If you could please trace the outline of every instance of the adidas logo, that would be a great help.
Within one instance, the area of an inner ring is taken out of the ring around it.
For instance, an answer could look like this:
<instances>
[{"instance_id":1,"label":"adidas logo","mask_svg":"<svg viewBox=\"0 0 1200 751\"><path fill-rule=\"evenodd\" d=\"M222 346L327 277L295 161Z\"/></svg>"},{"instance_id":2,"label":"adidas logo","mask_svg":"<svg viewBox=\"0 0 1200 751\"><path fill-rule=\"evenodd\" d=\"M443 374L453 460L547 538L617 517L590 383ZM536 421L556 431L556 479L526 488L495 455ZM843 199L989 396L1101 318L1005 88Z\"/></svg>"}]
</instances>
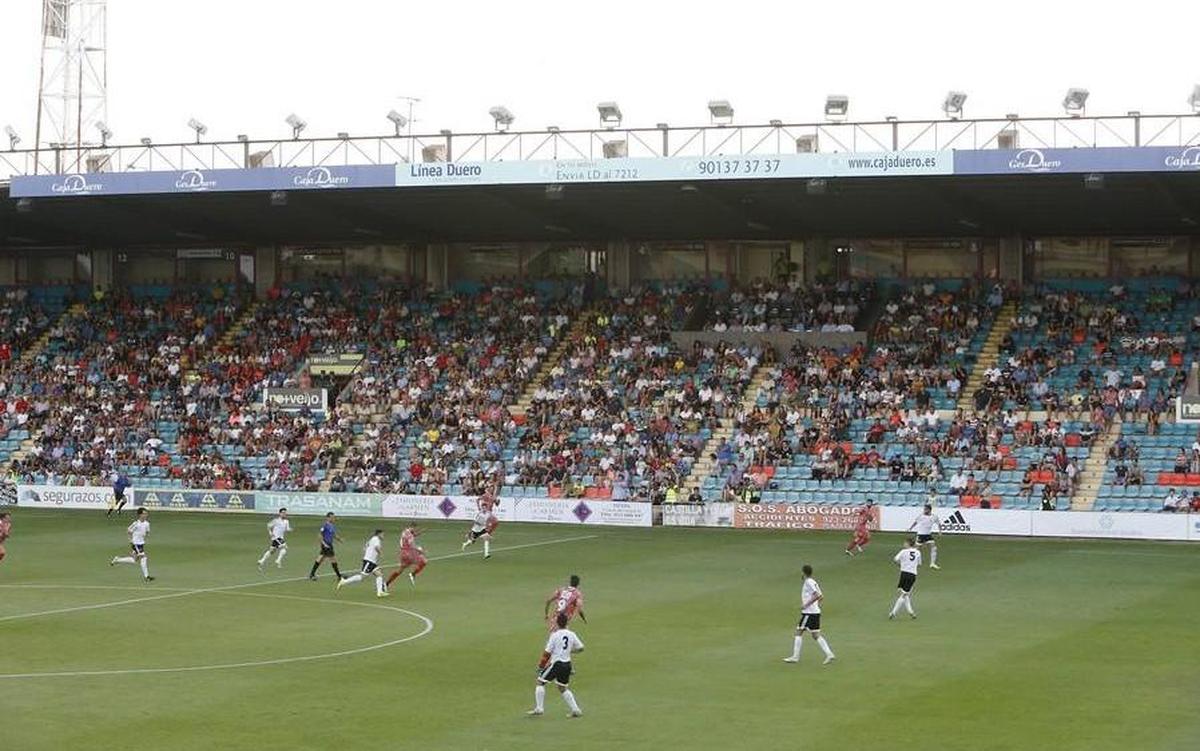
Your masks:
<instances>
[{"instance_id":1,"label":"adidas logo","mask_svg":"<svg viewBox=\"0 0 1200 751\"><path fill-rule=\"evenodd\" d=\"M967 532L971 531L971 527L968 523L960 510L956 510L942 521L940 526L943 531L960 532Z\"/></svg>"}]
</instances>

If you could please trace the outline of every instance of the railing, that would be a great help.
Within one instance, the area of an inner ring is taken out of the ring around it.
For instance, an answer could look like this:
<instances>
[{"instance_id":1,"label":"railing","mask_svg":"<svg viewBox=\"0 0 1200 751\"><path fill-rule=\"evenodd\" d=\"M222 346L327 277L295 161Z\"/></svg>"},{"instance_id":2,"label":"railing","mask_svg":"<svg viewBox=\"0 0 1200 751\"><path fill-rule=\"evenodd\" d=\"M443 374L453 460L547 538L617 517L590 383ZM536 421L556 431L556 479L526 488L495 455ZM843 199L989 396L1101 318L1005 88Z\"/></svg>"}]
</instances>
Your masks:
<instances>
[{"instance_id":1,"label":"railing","mask_svg":"<svg viewBox=\"0 0 1200 751\"><path fill-rule=\"evenodd\" d=\"M1193 115L1140 115L952 120L882 121L851 123L773 123L765 125L743 125L500 132L318 138L123 145L45 146L35 149L0 151L0 181L17 175L239 168L258 166L299 167L387 164L440 160L472 162L599 159L611 154L638 158L795 153L800 138L821 153L889 152L998 148L1002 145L1040 148L1182 146L1200 144L1200 113Z\"/></svg>"}]
</instances>

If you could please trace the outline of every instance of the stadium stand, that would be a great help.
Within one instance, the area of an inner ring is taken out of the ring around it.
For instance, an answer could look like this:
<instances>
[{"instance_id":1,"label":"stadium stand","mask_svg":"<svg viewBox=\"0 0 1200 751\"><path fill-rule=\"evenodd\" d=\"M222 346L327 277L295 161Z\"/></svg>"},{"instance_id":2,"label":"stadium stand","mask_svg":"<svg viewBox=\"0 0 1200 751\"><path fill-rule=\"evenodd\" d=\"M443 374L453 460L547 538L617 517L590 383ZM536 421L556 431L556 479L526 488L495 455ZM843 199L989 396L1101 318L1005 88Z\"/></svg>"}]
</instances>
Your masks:
<instances>
[{"instance_id":1,"label":"stadium stand","mask_svg":"<svg viewBox=\"0 0 1200 751\"><path fill-rule=\"evenodd\" d=\"M63 285L7 289L0 308L1 459L27 481L68 484L105 483L113 471L126 472L139 486L475 494L495 482L504 494L682 501L693 485L700 498L857 503L870 496L915 506L932 496L992 507L1161 511L1168 491L1200 487L1200 445L1194 428L1169 421L1200 326L1200 302L1188 283L1150 276L1117 283L1095 280L1047 280L1014 302L1012 289L960 280L800 285L657 282L610 295L562 281L464 283L439 294L395 280L298 282L274 288L260 301L241 300L230 286L139 285L109 296ZM330 409L285 411L263 406L263 388L311 387L308 357L328 353L361 353L364 361L352 378L328 379ZM854 324L869 327L869 343L837 347L797 345L782 355L751 338L758 332L841 331ZM728 333L735 342L679 346L671 334L694 327ZM996 348L997 360L979 358L985 343Z\"/></svg>"}]
</instances>

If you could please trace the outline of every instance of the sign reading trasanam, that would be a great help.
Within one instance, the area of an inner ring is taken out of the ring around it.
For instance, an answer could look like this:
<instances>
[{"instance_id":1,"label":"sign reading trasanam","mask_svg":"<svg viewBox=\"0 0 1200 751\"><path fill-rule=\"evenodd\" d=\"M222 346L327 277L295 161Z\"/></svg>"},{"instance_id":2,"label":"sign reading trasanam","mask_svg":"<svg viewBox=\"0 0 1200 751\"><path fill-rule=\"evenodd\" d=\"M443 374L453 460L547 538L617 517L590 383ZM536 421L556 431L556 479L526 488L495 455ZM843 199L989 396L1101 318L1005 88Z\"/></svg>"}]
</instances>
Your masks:
<instances>
[{"instance_id":1,"label":"sign reading trasanam","mask_svg":"<svg viewBox=\"0 0 1200 751\"><path fill-rule=\"evenodd\" d=\"M821 504L757 503L739 503L734 505L733 526L737 528L785 529L802 530L838 529L845 530L855 528L861 507ZM872 507L868 527L872 530L879 530L879 507Z\"/></svg>"}]
</instances>

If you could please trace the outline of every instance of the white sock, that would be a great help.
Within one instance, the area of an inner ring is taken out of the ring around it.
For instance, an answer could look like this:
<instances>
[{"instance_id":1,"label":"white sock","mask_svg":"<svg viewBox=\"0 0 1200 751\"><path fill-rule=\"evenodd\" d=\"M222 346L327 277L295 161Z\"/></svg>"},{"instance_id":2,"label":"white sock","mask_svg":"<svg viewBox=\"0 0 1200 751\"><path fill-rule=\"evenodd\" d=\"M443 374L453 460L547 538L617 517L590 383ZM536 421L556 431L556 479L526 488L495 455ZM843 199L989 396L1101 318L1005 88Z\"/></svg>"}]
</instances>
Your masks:
<instances>
[{"instance_id":1,"label":"white sock","mask_svg":"<svg viewBox=\"0 0 1200 751\"><path fill-rule=\"evenodd\" d=\"M346 577L342 580L343 585L347 585L354 584L360 582L363 578L362 574L355 574L350 576Z\"/></svg>"},{"instance_id":2,"label":"white sock","mask_svg":"<svg viewBox=\"0 0 1200 751\"><path fill-rule=\"evenodd\" d=\"M148 557L142 556L139 561L142 573L144 577L149 577L148 568Z\"/></svg>"},{"instance_id":3,"label":"white sock","mask_svg":"<svg viewBox=\"0 0 1200 751\"><path fill-rule=\"evenodd\" d=\"M803 636L794 636L794 643L793 652L791 658L797 660L799 659L803 643Z\"/></svg>"},{"instance_id":4,"label":"white sock","mask_svg":"<svg viewBox=\"0 0 1200 751\"><path fill-rule=\"evenodd\" d=\"M911 594L905 594L903 598L905 607L907 611L910 615L915 615L914 609L913 609L911 601Z\"/></svg>"},{"instance_id":5,"label":"white sock","mask_svg":"<svg viewBox=\"0 0 1200 751\"><path fill-rule=\"evenodd\" d=\"M258 565L263 565L267 561L271 554L273 548L268 548L260 558L258 561Z\"/></svg>"},{"instance_id":6,"label":"white sock","mask_svg":"<svg viewBox=\"0 0 1200 751\"><path fill-rule=\"evenodd\" d=\"M931 565L937 565L937 548L936 544L931 544Z\"/></svg>"},{"instance_id":7,"label":"white sock","mask_svg":"<svg viewBox=\"0 0 1200 751\"><path fill-rule=\"evenodd\" d=\"M490 540L484 537L484 552L485 556L490 555Z\"/></svg>"},{"instance_id":8,"label":"white sock","mask_svg":"<svg viewBox=\"0 0 1200 751\"><path fill-rule=\"evenodd\" d=\"M900 610L904 602L904 595L900 595L897 599L893 607L890 612L890 616L895 616Z\"/></svg>"},{"instance_id":9,"label":"white sock","mask_svg":"<svg viewBox=\"0 0 1200 751\"><path fill-rule=\"evenodd\" d=\"M535 687L535 707L537 711L544 711L545 686L540 684Z\"/></svg>"},{"instance_id":10,"label":"white sock","mask_svg":"<svg viewBox=\"0 0 1200 751\"><path fill-rule=\"evenodd\" d=\"M129 564L134 564L137 562L135 558L127 556L125 557L118 557L114 559L114 563Z\"/></svg>"},{"instance_id":11,"label":"white sock","mask_svg":"<svg viewBox=\"0 0 1200 751\"><path fill-rule=\"evenodd\" d=\"M276 559L276 564L281 564L283 559L286 555L287 549L286 545L284 545L279 548L279 552Z\"/></svg>"},{"instance_id":12,"label":"white sock","mask_svg":"<svg viewBox=\"0 0 1200 751\"><path fill-rule=\"evenodd\" d=\"M572 712L579 713L580 711L579 707L572 692L568 689L562 692L562 696L565 701Z\"/></svg>"},{"instance_id":13,"label":"white sock","mask_svg":"<svg viewBox=\"0 0 1200 751\"><path fill-rule=\"evenodd\" d=\"M375 586L377 594L382 594L384 590L384 581L382 577L377 575L375 578Z\"/></svg>"},{"instance_id":14,"label":"white sock","mask_svg":"<svg viewBox=\"0 0 1200 751\"><path fill-rule=\"evenodd\" d=\"M822 650L827 657L834 657L833 653L828 644L826 640L823 636L818 636L816 640L818 645Z\"/></svg>"}]
</instances>

